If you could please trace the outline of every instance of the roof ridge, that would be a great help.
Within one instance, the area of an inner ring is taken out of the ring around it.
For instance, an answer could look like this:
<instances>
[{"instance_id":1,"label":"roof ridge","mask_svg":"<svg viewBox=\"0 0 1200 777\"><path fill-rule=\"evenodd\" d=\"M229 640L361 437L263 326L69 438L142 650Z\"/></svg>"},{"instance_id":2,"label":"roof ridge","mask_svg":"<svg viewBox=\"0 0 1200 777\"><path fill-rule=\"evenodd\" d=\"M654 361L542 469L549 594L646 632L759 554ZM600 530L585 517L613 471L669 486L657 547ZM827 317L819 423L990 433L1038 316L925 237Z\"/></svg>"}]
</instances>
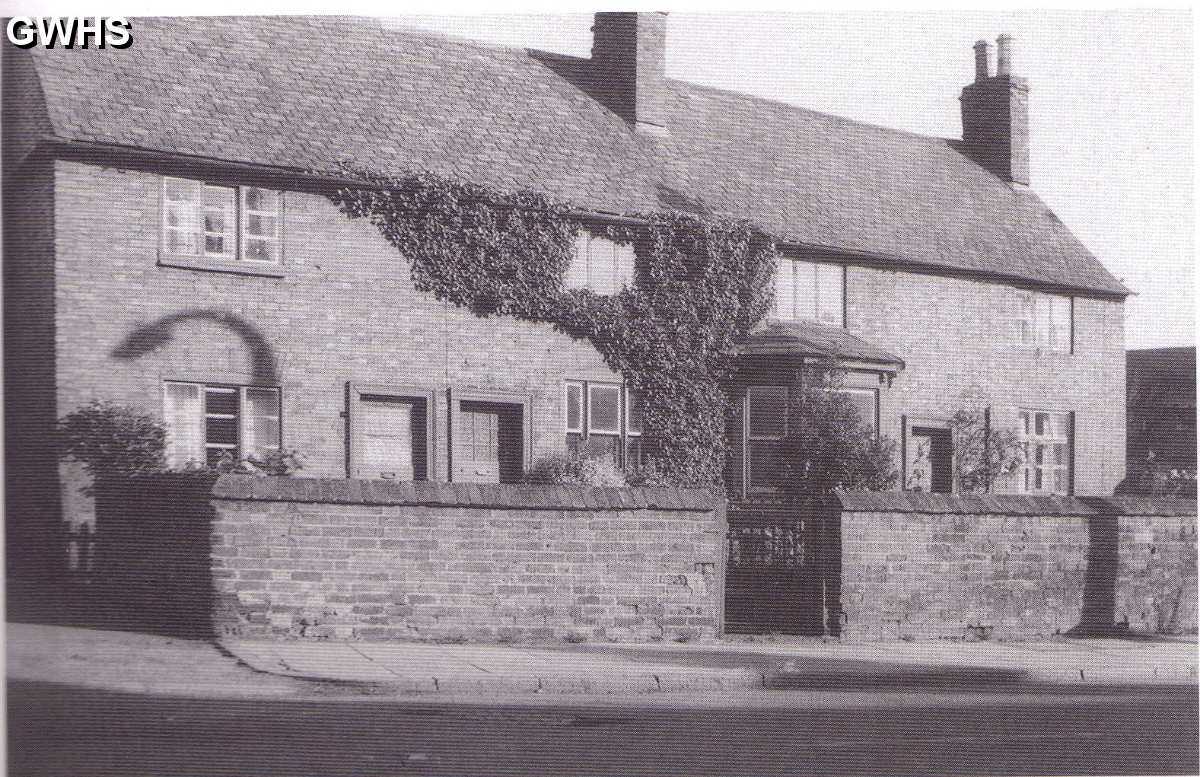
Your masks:
<instances>
[{"instance_id":1,"label":"roof ridge","mask_svg":"<svg viewBox=\"0 0 1200 777\"><path fill-rule=\"evenodd\" d=\"M803 106L783 100L700 83L668 77L667 81L687 87L781 107L794 111L867 128L919 139L944 143L961 140L958 138L947 138L936 135L929 135L908 130L873 123Z\"/></svg>"}]
</instances>

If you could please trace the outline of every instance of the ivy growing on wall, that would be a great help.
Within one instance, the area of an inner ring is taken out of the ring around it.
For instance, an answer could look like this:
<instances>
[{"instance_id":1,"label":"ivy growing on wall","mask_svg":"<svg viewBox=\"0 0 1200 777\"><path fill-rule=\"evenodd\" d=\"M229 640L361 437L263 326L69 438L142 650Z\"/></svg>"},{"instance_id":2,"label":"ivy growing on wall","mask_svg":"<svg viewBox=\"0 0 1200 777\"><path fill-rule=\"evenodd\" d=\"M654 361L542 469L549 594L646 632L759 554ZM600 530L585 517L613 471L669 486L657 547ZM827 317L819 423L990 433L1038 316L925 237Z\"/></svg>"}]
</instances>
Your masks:
<instances>
[{"instance_id":1,"label":"ivy growing on wall","mask_svg":"<svg viewBox=\"0 0 1200 777\"><path fill-rule=\"evenodd\" d=\"M644 396L643 443L648 469L657 481L711 487L721 483L726 453L725 432L727 397L722 386L732 373L735 344L770 309L776 254L775 240L747 223L718 216L677 213L629 213L626 226L601 228L611 240L633 244L638 257L637 283L610 297L563 285L581 225L570 206L531 192L510 193L426 173L392 177L352 169L364 186L339 189L332 199L348 217L367 219L410 262L414 287L481 316L504 315L551 324L568 335L589 340L611 367Z\"/></svg>"}]
</instances>

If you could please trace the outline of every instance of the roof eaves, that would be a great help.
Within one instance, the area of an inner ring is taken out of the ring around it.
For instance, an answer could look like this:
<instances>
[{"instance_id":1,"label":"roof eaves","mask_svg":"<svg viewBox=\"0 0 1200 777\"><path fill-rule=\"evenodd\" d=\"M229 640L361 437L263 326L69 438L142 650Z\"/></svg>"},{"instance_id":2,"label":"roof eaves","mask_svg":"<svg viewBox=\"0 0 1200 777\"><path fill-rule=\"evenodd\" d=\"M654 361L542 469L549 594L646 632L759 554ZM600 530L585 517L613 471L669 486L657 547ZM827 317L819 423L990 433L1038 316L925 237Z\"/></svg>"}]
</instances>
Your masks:
<instances>
[{"instance_id":1,"label":"roof eaves","mask_svg":"<svg viewBox=\"0 0 1200 777\"><path fill-rule=\"evenodd\" d=\"M1114 278L1114 282L1122 290L1066 284L1045 280L1037 280L1024 275L993 270L970 269L941 263L916 260L901 256L806 242L790 241L778 241L779 248L812 253L852 264L971 279L999 281L1016 285L1070 294L1089 295L1120 299L1136 294Z\"/></svg>"}]
</instances>

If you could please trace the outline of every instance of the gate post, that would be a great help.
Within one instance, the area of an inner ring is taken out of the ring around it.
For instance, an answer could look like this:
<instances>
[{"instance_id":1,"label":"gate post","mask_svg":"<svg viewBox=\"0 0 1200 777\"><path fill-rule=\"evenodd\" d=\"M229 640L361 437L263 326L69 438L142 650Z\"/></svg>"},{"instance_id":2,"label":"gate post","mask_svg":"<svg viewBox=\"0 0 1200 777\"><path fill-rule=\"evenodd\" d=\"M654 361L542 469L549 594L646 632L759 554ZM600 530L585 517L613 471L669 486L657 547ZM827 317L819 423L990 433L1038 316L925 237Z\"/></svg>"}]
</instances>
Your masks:
<instances>
[{"instance_id":1,"label":"gate post","mask_svg":"<svg viewBox=\"0 0 1200 777\"><path fill-rule=\"evenodd\" d=\"M725 634L725 618L726 608L725 599L726 577L728 564L729 544L729 528L727 515L728 497L721 495L714 506L714 514L713 518L716 530L719 534L716 582L717 586L715 636L719 638Z\"/></svg>"},{"instance_id":2,"label":"gate post","mask_svg":"<svg viewBox=\"0 0 1200 777\"><path fill-rule=\"evenodd\" d=\"M825 630L827 635L840 638L842 622L841 591L842 565L841 506L835 496L831 496L823 507L822 534L822 569L824 584L824 610L826 614Z\"/></svg>"}]
</instances>

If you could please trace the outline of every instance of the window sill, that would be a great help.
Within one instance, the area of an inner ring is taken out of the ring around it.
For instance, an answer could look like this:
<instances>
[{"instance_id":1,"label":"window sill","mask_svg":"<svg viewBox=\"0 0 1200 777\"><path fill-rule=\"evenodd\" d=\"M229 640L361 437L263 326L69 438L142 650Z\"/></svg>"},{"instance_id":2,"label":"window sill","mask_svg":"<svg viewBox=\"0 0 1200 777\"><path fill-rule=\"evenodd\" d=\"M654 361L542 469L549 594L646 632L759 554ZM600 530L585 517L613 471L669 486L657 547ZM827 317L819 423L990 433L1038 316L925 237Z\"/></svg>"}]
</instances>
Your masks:
<instances>
[{"instance_id":1,"label":"window sill","mask_svg":"<svg viewBox=\"0 0 1200 777\"><path fill-rule=\"evenodd\" d=\"M279 278L286 277L286 271L283 265L195 256L160 253L157 266L212 272Z\"/></svg>"}]
</instances>

